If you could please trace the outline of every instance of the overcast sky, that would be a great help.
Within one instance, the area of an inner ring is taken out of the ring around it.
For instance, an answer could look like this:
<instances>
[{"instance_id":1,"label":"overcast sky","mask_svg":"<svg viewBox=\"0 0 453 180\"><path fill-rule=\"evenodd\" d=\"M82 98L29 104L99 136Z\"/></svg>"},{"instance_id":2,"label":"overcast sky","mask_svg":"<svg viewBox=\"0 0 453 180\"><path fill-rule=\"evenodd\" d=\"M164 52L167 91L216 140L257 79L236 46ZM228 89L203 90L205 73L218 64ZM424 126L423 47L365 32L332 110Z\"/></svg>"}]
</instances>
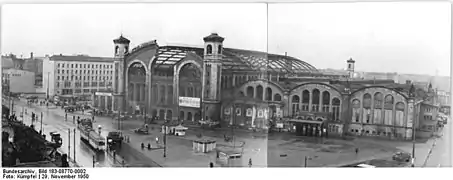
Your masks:
<instances>
[{"instance_id":1,"label":"overcast sky","mask_svg":"<svg viewBox=\"0 0 453 180\"><path fill-rule=\"evenodd\" d=\"M156 38L160 45L171 43L197 45L203 45L202 38L212 32L217 32L226 38L224 43L226 47L265 51L269 48L270 53L284 54L286 52L291 56L301 59L319 68L327 68L342 69L346 67L345 61L351 57L356 60L356 71L411 73L434 75L437 69L440 75L450 75L451 5L447 3L374 3L270 4L268 10L266 4L164 4L72 5L7 5L2 7L2 53L12 53L29 57L30 52L35 52L36 56L42 56L46 54L87 54L93 56L113 56L113 40L122 33L132 41L131 47Z\"/></svg>"}]
</instances>

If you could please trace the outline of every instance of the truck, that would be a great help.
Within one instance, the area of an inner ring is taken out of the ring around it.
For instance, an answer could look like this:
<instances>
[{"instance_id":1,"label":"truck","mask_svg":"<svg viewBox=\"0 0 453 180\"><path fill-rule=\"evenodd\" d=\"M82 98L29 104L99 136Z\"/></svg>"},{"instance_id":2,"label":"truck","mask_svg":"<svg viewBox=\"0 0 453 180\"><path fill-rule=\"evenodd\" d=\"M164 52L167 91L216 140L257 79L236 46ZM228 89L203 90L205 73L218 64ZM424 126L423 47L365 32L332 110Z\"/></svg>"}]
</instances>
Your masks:
<instances>
[{"instance_id":1,"label":"truck","mask_svg":"<svg viewBox=\"0 0 453 180\"><path fill-rule=\"evenodd\" d=\"M94 150L99 151L105 151L106 148L105 143L105 138L93 129L90 127L86 126L82 128L79 128L80 132L80 140L84 142L91 146Z\"/></svg>"},{"instance_id":2,"label":"truck","mask_svg":"<svg viewBox=\"0 0 453 180\"><path fill-rule=\"evenodd\" d=\"M111 149L117 146L117 147L121 147L122 142L124 138L122 137L122 133L118 131L112 131L108 133L107 139L107 143L109 147L109 149Z\"/></svg>"}]
</instances>

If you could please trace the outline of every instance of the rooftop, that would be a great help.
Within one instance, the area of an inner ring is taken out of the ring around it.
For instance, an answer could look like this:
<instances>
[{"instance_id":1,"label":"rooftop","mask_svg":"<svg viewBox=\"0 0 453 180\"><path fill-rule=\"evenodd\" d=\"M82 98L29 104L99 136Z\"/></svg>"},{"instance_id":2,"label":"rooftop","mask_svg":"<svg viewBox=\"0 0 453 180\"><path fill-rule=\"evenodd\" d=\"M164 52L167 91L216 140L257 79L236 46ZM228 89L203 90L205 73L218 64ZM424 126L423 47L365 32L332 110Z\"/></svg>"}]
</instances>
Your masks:
<instances>
[{"instance_id":1,"label":"rooftop","mask_svg":"<svg viewBox=\"0 0 453 180\"><path fill-rule=\"evenodd\" d=\"M257 71L281 73L318 73L318 70L310 64L293 57L262 52L229 48L224 48L222 63L222 69L225 71ZM172 68L176 64L187 56L187 53L194 53L200 57L204 57L204 50L202 47L190 46L169 45L160 47L156 56L156 68L165 69ZM145 43L145 45L140 45L131 52L132 54L149 45L155 45L155 41L154 43Z\"/></svg>"},{"instance_id":2,"label":"rooftop","mask_svg":"<svg viewBox=\"0 0 453 180\"><path fill-rule=\"evenodd\" d=\"M83 55L63 55L59 54L61 55L54 55L50 57L50 60L53 61L77 61L84 62L82 61L89 62L113 62L115 59L112 57L94 57Z\"/></svg>"}]
</instances>

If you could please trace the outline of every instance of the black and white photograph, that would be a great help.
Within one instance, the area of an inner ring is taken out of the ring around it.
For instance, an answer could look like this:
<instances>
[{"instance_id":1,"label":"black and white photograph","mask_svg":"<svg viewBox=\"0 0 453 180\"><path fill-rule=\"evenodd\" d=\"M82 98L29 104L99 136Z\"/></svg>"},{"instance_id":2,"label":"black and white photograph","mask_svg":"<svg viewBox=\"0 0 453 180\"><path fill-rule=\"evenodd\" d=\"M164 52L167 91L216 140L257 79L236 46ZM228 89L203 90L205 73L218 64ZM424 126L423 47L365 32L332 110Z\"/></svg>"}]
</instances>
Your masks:
<instances>
[{"instance_id":1,"label":"black and white photograph","mask_svg":"<svg viewBox=\"0 0 453 180\"><path fill-rule=\"evenodd\" d=\"M428 168L452 167L451 146L451 25L451 4L447 2L355 2L333 3L141 3L73 4L3 4L1 8L2 126L2 168L171 168L397 168Z\"/></svg>"}]
</instances>

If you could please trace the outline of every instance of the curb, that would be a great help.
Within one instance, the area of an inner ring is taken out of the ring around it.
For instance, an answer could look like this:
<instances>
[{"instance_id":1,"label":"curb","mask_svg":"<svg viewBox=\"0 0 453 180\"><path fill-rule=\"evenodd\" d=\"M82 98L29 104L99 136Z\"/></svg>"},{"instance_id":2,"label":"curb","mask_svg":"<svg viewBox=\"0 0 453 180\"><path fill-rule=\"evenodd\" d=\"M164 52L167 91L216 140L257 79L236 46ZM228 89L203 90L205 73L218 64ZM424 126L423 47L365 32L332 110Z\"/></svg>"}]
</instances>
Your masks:
<instances>
[{"instance_id":1,"label":"curb","mask_svg":"<svg viewBox=\"0 0 453 180\"><path fill-rule=\"evenodd\" d=\"M422 167L426 167L426 165L432 153L432 151L436 145L436 142L438 138L435 138L433 143L428 153L427 157L426 157L424 162L422 166Z\"/></svg>"}]
</instances>

